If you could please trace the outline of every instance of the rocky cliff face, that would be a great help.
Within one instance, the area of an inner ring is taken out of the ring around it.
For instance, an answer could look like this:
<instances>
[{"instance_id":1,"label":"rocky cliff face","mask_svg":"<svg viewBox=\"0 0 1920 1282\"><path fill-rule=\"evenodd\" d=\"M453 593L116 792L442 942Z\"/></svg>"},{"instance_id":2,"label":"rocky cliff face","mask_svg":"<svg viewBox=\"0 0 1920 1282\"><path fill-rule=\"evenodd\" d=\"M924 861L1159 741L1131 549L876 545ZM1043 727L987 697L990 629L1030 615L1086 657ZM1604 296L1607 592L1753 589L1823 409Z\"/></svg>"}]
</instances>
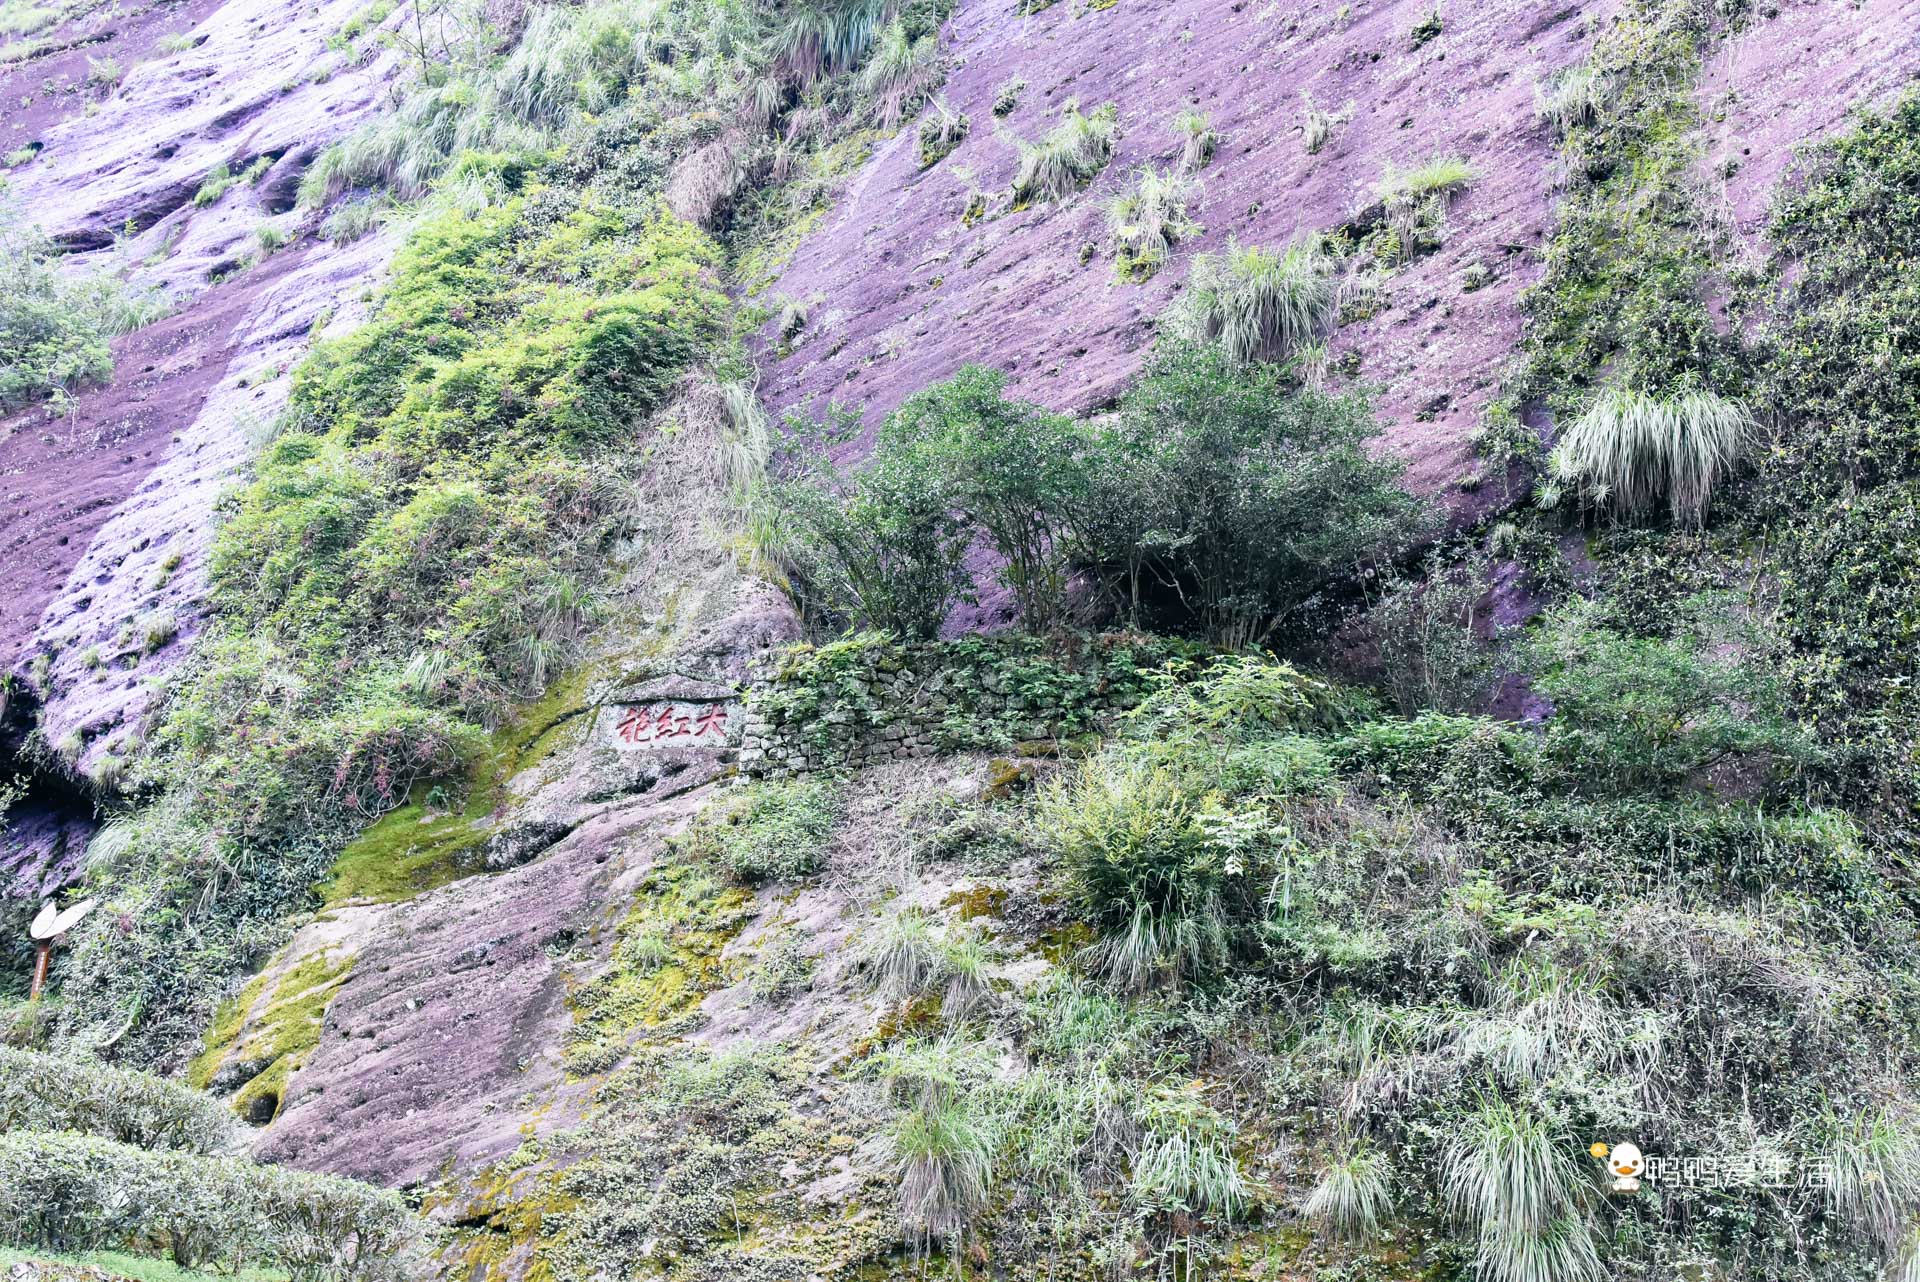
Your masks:
<instances>
[{"instance_id":1,"label":"rocky cliff face","mask_svg":"<svg viewBox=\"0 0 1920 1282\"><path fill-rule=\"evenodd\" d=\"M36 32L25 54L0 71L8 104L6 146L33 152L6 175L9 200L71 254L75 270L112 270L166 293L174 314L117 342L114 382L84 394L69 415L28 411L4 425L7 551L15 569L3 608L6 659L42 735L79 778L93 774L108 754L136 752L148 697L196 633L215 503L285 403L286 372L318 334L351 328L394 243L379 237L336 248L291 214L300 176L323 146L345 135L379 108L399 57L389 50L368 56L328 45L360 5L198 4L91 11ZM215 200L195 199L221 169L238 179ZM114 85L100 85L96 69L110 62L125 72ZM276 253L264 248L263 226L292 242Z\"/></svg>"},{"instance_id":2,"label":"rocky cliff face","mask_svg":"<svg viewBox=\"0 0 1920 1282\"><path fill-rule=\"evenodd\" d=\"M740 710L759 659L801 634L798 618L705 510L725 487L717 467L666 450L645 500L657 540L576 669L525 723L508 723L498 773L463 814L413 800L348 848L319 909L296 920L272 963L233 992L192 1069L257 1124L260 1157L428 1191L434 1212L463 1235L448 1272L533 1278L594 1234L573 1169L612 1163L591 1134L604 1123L649 1153L689 1141L633 1120L617 1074L774 1042L806 1052L775 1067L789 1110L729 1152L725 1188L780 1200L780 1215L735 1214L729 1244L770 1278L830 1275L886 1253L872 1153L882 1104L833 1074L896 1036L940 1029L940 1000L887 992L857 942L903 911L980 925L1000 949L975 978L988 994L1028 993L1088 943L994 804L1060 769L1051 733L992 757L917 725L911 749L964 749L921 762L892 739L854 758L863 766L803 883L686 889L674 855L725 818L734 773L763 768L761 740L630 753L618 718L660 708ZM779 253L733 283L760 397L774 413L852 406L870 428L907 397L972 362L1007 370L1012 392L1061 410L1102 411L1135 377L1198 252L1379 228L1391 175L1445 156L1472 167L1429 251L1353 268L1325 377L1374 391L1385 447L1407 459L1410 488L1442 498L1462 525L1514 500L1474 453L1473 440L1520 344L1565 177L1556 139L1535 108L1539 86L1590 55L1617 5L1224 0L960 0L938 35L947 72L936 102L892 132L876 130ZM8 196L88 270L114 270L167 291L173 314L115 342L116 374L61 416L30 409L0 424L0 658L13 676L0 698L6 759L43 779L8 822L0 895L30 901L78 879L94 800L116 798L113 763L140 754L156 701L194 653L219 505L288 401L288 373L314 341L362 322L405 228L333 245L293 195L322 148L390 108L403 54L336 38L363 9L357 1L193 0L64 18L0 71L8 147L39 145L6 176ZM1885 103L1920 71L1920 2L1788 0L1716 43L1692 92L1701 117L1698 191L1737 230L1735 253L1762 254L1766 212L1798 145L1833 133L1859 106ZM1149 279L1122 275L1103 205L1145 169L1179 164L1182 110L1203 112L1218 141L1195 175L1194 229ZM1110 103L1120 124L1115 154L1084 189L1058 201L1013 198L1021 142ZM681 1209L702 1167L659 1173L632 1157L624 1196ZM1289 1140L1262 1131L1257 1173L1290 1198L1307 1169ZM938 110L970 122L957 148L927 163L917 125ZM631 1259L677 1259L692 1229L661 1228ZM1411 818L1392 833L1413 866L1440 842ZM87 83L89 58L128 68L112 87ZM205 202L210 172L248 176ZM718 452L689 419L683 440ZM714 395L689 383L676 406Z\"/></svg>"}]
</instances>

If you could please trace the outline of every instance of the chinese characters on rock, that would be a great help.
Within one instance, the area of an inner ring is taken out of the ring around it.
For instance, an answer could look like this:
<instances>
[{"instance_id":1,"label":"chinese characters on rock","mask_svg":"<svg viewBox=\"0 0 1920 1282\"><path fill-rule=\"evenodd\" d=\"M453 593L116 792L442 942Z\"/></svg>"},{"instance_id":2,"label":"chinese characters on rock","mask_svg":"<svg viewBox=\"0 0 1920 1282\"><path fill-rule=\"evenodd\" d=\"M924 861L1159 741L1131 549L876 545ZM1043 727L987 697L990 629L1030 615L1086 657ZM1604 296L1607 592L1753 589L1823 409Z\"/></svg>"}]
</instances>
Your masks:
<instances>
[{"instance_id":1,"label":"chinese characters on rock","mask_svg":"<svg viewBox=\"0 0 1920 1282\"><path fill-rule=\"evenodd\" d=\"M681 746L720 745L727 739L728 710L724 704L711 703L703 705L665 704L654 707L635 707L627 709L616 726L616 734L624 743Z\"/></svg>"}]
</instances>

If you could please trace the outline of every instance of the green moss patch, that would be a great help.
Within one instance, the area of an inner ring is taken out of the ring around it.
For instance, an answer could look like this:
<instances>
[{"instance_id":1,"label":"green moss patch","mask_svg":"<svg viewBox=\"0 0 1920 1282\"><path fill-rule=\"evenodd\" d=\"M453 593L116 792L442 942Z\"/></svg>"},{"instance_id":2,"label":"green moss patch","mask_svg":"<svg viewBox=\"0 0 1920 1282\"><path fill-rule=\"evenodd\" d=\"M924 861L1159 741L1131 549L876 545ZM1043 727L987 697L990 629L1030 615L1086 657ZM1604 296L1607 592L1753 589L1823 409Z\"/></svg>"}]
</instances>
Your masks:
<instances>
[{"instance_id":1,"label":"green moss patch","mask_svg":"<svg viewBox=\"0 0 1920 1282\"><path fill-rule=\"evenodd\" d=\"M472 853L488 836L481 825L503 805L509 780L549 756L569 740L568 728L589 708L585 692L594 670L583 665L490 736L488 750L475 758L467 777L464 804L455 812L428 803L437 790L417 784L409 804L384 816L345 847L321 890L328 906L354 901L391 902L407 899L479 870Z\"/></svg>"},{"instance_id":2,"label":"green moss patch","mask_svg":"<svg viewBox=\"0 0 1920 1282\"><path fill-rule=\"evenodd\" d=\"M735 978L721 954L751 918L751 892L726 885L703 866L682 862L657 867L641 883L633 906L617 927L610 969L576 990L568 1000L576 1021L567 1038L566 1060L569 1071L583 1076L612 1066L623 1057L627 1041L637 1032L660 1029L695 1013L702 998Z\"/></svg>"},{"instance_id":3,"label":"green moss patch","mask_svg":"<svg viewBox=\"0 0 1920 1282\"><path fill-rule=\"evenodd\" d=\"M188 1069L191 1084L204 1089L230 1058L266 1064L239 1089L231 1100L234 1111L261 1123L278 1115L290 1077L320 1040L326 1008L348 975L354 959L324 950L305 958L283 973L272 986L272 998L260 1006L273 972L260 975L222 1008L207 1036L205 1048Z\"/></svg>"}]
</instances>

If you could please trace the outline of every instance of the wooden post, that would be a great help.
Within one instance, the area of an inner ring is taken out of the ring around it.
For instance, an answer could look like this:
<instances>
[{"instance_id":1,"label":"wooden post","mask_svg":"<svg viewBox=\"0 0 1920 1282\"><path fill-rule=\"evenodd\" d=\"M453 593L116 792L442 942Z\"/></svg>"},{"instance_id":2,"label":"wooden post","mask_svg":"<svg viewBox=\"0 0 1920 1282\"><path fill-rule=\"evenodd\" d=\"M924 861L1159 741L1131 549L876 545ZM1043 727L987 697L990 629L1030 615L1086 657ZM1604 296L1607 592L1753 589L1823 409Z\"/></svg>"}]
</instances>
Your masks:
<instances>
[{"instance_id":1,"label":"wooden post","mask_svg":"<svg viewBox=\"0 0 1920 1282\"><path fill-rule=\"evenodd\" d=\"M36 947L36 957L28 1002L36 1002L41 994L48 971L53 944L51 939L39 941Z\"/></svg>"}]
</instances>

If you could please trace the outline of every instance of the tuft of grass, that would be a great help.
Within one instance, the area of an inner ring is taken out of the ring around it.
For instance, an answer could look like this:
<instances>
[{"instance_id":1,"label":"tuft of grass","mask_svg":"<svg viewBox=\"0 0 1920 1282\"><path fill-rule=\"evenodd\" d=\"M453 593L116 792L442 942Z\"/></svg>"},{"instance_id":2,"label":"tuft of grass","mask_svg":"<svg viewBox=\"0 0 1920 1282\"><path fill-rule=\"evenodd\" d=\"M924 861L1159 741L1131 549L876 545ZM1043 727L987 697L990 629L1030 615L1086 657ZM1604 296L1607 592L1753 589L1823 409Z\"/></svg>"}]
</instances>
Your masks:
<instances>
[{"instance_id":1,"label":"tuft of grass","mask_svg":"<svg viewBox=\"0 0 1920 1282\"><path fill-rule=\"evenodd\" d=\"M1134 1158L1132 1184L1134 1197L1143 1209L1238 1219L1255 1201L1255 1188L1241 1171L1232 1149L1236 1128L1203 1098L1199 1083L1179 1088L1160 1088L1144 1100L1137 1119L1141 1131Z\"/></svg>"},{"instance_id":2,"label":"tuft of grass","mask_svg":"<svg viewBox=\"0 0 1920 1282\"><path fill-rule=\"evenodd\" d=\"M889 1001L907 1001L923 993L940 976L944 960L941 944L927 915L919 908L905 907L884 915L865 938L859 964L872 980L877 992Z\"/></svg>"},{"instance_id":3,"label":"tuft of grass","mask_svg":"<svg viewBox=\"0 0 1920 1282\"><path fill-rule=\"evenodd\" d=\"M235 181L228 164L222 162L209 171L193 198L192 202L195 207L208 207L218 202Z\"/></svg>"},{"instance_id":4,"label":"tuft of grass","mask_svg":"<svg viewBox=\"0 0 1920 1282\"><path fill-rule=\"evenodd\" d=\"M1316 154L1324 148L1336 129L1351 118L1352 103L1337 112L1329 112L1316 107L1311 97L1303 90L1301 94L1303 105L1302 130L1304 148L1309 155Z\"/></svg>"},{"instance_id":5,"label":"tuft of grass","mask_svg":"<svg viewBox=\"0 0 1920 1282\"><path fill-rule=\"evenodd\" d=\"M1173 129L1182 139L1182 150L1179 166L1182 172L1190 174L1199 172L1212 159L1219 142L1219 136L1210 126L1208 118L1196 109L1188 108L1181 111L1173 120Z\"/></svg>"},{"instance_id":6,"label":"tuft of grass","mask_svg":"<svg viewBox=\"0 0 1920 1282\"><path fill-rule=\"evenodd\" d=\"M118 59L111 56L96 59L91 57L87 58L87 85L102 90L110 94L119 87L125 76L125 69Z\"/></svg>"},{"instance_id":7,"label":"tuft of grass","mask_svg":"<svg viewBox=\"0 0 1920 1282\"><path fill-rule=\"evenodd\" d=\"M1003 117L1011 113L1017 107L1020 96L1026 86L1026 81L1016 77L1007 80L997 87L991 113L997 117Z\"/></svg>"},{"instance_id":8,"label":"tuft of grass","mask_svg":"<svg viewBox=\"0 0 1920 1282\"><path fill-rule=\"evenodd\" d=\"M1376 1153L1356 1147L1335 1158L1322 1175L1303 1207L1305 1214L1320 1224L1329 1235L1339 1240L1359 1242L1370 1239L1377 1233L1380 1223L1392 1211L1386 1164Z\"/></svg>"},{"instance_id":9,"label":"tuft of grass","mask_svg":"<svg viewBox=\"0 0 1920 1282\"><path fill-rule=\"evenodd\" d=\"M1709 392L1695 391L1662 398L1634 389L1617 387L1604 390L1567 430L1554 449L1549 462L1550 480L1541 492L1542 506L1553 506L1568 487L1577 491L1586 503L1629 515L1646 513L1664 499L1674 522L1694 526L1702 524L1715 488L1729 476L1743 458L1752 430L1752 419L1743 406Z\"/></svg>"},{"instance_id":10,"label":"tuft of grass","mask_svg":"<svg viewBox=\"0 0 1920 1282\"><path fill-rule=\"evenodd\" d=\"M1593 123L1598 117L1603 101L1604 82L1588 63L1581 63L1539 81L1535 87L1536 118L1547 124L1556 136L1563 137L1577 126Z\"/></svg>"},{"instance_id":11,"label":"tuft of grass","mask_svg":"<svg viewBox=\"0 0 1920 1282\"><path fill-rule=\"evenodd\" d=\"M967 931L942 943L939 968L946 978L942 992L942 1015L951 1022L961 1023L991 1003L994 992L987 972L992 960L991 951L977 933Z\"/></svg>"},{"instance_id":12,"label":"tuft of grass","mask_svg":"<svg viewBox=\"0 0 1920 1282\"><path fill-rule=\"evenodd\" d=\"M1187 203L1196 193L1195 183L1179 174L1148 167L1138 171L1126 189L1108 201L1106 208L1109 229L1117 248L1118 270L1123 278L1138 281L1148 279L1158 271L1178 243L1197 234L1201 227L1187 214Z\"/></svg>"},{"instance_id":13,"label":"tuft of grass","mask_svg":"<svg viewBox=\"0 0 1920 1282\"><path fill-rule=\"evenodd\" d=\"M1570 1156L1579 1146L1522 1107L1490 1096L1462 1121L1446 1151L1443 1167L1444 1190L1451 1213L1477 1231L1476 1270L1486 1282L1596 1282L1603 1275L1588 1212L1593 1187Z\"/></svg>"},{"instance_id":14,"label":"tuft of grass","mask_svg":"<svg viewBox=\"0 0 1920 1282\"><path fill-rule=\"evenodd\" d=\"M930 33L910 40L901 21L897 18L882 29L859 76L860 88L876 105L882 126L890 130L915 109L939 78L937 37Z\"/></svg>"},{"instance_id":15,"label":"tuft of grass","mask_svg":"<svg viewBox=\"0 0 1920 1282\"><path fill-rule=\"evenodd\" d=\"M936 99L932 105L932 109L920 125L919 133L921 168L929 168L953 152L968 135L970 128L969 118L963 113L954 112L944 101Z\"/></svg>"},{"instance_id":16,"label":"tuft of grass","mask_svg":"<svg viewBox=\"0 0 1920 1282\"><path fill-rule=\"evenodd\" d=\"M1020 164L1012 187L1015 204L1025 204L1037 200L1064 201L1099 174L1111 158L1118 133L1117 114L1112 104L1105 104L1088 116L1071 104L1065 109L1061 123L1036 143L1020 142Z\"/></svg>"},{"instance_id":17,"label":"tuft of grass","mask_svg":"<svg viewBox=\"0 0 1920 1282\"><path fill-rule=\"evenodd\" d=\"M1843 1120L1829 1112L1824 1124L1831 1137L1823 1150L1829 1178L1824 1195L1833 1212L1847 1222L1860 1237L1891 1253L1914 1231L1914 1208L1920 1205L1920 1131L1908 1120L1880 1111Z\"/></svg>"},{"instance_id":18,"label":"tuft of grass","mask_svg":"<svg viewBox=\"0 0 1920 1282\"><path fill-rule=\"evenodd\" d=\"M184 52L197 47L200 41L190 33L186 32L164 34L157 42L157 47L161 52L170 54Z\"/></svg>"},{"instance_id":19,"label":"tuft of grass","mask_svg":"<svg viewBox=\"0 0 1920 1282\"><path fill-rule=\"evenodd\" d=\"M344 245L357 240L375 228L383 224L389 211L393 208L393 202L385 196L372 196L344 202L335 209L321 224L321 234L337 245Z\"/></svg>"},{"instance_id":20,"label":"tuft of grass","mask_svg":"<svg viewBox=\"0 0 1920 1282\"><path fill-rule=\"evenodd\" d=\"M978 1046L949 1037L936 1041L911 1041L879 1053L866 1071L876 1072L887 1084L889 1093L906 1108L885 1135L885 1147L898 1175L900 1220L920 1250L941 1242L951 1249L958 1248L969 1224L986 1208L991 1183L996 1127L985 1090L977 1089L982 1067Z\"/></svg>"},{"instance_id":21,"label":"tuft of grass","mask_svg":"<svg viewBox=\"0 0 1920 1282\"><path fill-rule=\"evenodd\" d=\"M1177 322L1187 336L1197 341L1218 343L1236 363L1284 360L1331 330L1337 311L1338 297L1333 260L1317 237L1303 236L1279 252L1232 243L1222 252L1197 256L1190 273L1187 296Z\"/></svg>"},{"instance_id":22,"label":"tuft of grass","mask_svg":"<svg viewBox=\"0 0 1920 1282\"><path fill-rule=\"evenodd\" d=\"M262 222L256 226L254 233L258 252L257 257L262 259L286 245L288 236L285 230L270 222Z\"/></svg>"},{"instance_id":23,"label":"tuft of grass","mask_svg":"<svg viewBox=\"0 0 1920 1282\"><path fill-rule=\"evenodd\" d=\"M1444 234L1447 206L1452 196L1477 178L1477 171L1465 160L1455 157L1437 157L1410 169L1400 171L1389 165L1375 189L1376 197L1383 203L1391 247L1388 257L1401 261L1412 257L1423 249L1438 246Z\"/></svg>"}]
</instances>

